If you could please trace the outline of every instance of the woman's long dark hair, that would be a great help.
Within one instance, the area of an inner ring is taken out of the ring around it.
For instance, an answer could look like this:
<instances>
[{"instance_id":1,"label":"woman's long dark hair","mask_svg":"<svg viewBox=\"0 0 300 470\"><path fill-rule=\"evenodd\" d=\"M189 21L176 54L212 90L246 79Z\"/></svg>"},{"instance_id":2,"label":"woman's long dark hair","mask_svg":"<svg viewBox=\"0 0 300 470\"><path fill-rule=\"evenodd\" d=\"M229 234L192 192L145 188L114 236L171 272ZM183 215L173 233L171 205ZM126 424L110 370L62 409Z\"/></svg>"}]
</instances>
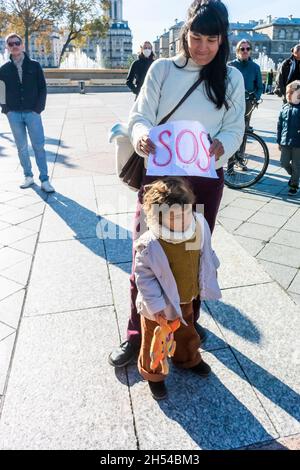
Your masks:
<instances>
[{"instance_id":1,"label":"woman's long dark hair","mask_svg":"<svg viewBox=\"0 0 300 470\"><path fill-rule=\"evenodd\" d=\"M182 67L176 66L183 69L188 63L190 57L187 38L188 31L209 36L221 35L221 43L217 54L213 61L201 69L200 76L204 83L206 93L209 99L216 105L217 109L221 109L223 105L228 109L229 107L226 95L227 67L226 65L229 57L230 50L228 37L229 23L228 12L226 6L219 0L195 0L190 7L188 11L188 18L181 31L181 48L187 59L186 64Z\"/></svg>"}]
</instances>

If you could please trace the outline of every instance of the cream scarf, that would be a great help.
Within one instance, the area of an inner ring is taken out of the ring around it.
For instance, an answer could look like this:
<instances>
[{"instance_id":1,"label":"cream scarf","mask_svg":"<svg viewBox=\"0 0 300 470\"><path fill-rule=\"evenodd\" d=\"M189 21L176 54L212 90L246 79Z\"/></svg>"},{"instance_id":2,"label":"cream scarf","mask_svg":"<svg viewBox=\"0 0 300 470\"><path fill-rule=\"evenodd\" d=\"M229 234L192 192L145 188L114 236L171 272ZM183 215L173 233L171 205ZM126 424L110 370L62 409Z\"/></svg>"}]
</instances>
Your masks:
<instances>
[{"instance_id":1,"label":"cream scarf","mask_svg":"<svg viewBox=\"0 0 300 470\"><path fill-rule=\"evenodd\" d=\"M160 225L158 222L150 225L150 229L156 238L159 239L159 238L165 241L173 244L177 244L185 242L191 240L195 236L196 232L196 223L194 215L192 221L190 225L184 232L180 231L172 231L164 225Z\"/></svg>"}]
</instances>

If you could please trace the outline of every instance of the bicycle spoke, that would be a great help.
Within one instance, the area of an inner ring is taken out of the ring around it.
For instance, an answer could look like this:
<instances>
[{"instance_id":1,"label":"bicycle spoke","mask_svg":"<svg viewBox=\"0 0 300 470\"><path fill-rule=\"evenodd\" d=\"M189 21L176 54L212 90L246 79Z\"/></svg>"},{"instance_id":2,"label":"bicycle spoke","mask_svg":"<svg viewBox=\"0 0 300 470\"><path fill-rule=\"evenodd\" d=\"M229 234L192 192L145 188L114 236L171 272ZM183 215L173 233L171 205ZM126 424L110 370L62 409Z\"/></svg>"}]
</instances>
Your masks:
<instances>
[{"instance_id":1,"label":"bicycle spoke","mask_svg":"<svg viewBox=\"0 0 300 470\"><path fill-rule=\"evenodd\" d=\"M226 168L224 168L225 172L225 182L229 187L238 188L248 187L254 184L261 179L265 172L269 161L269 155L267 147L263 140L258 136L251 132L246 132L243 143L240 149L229 161Z\"/></svg>"}]
</instances>

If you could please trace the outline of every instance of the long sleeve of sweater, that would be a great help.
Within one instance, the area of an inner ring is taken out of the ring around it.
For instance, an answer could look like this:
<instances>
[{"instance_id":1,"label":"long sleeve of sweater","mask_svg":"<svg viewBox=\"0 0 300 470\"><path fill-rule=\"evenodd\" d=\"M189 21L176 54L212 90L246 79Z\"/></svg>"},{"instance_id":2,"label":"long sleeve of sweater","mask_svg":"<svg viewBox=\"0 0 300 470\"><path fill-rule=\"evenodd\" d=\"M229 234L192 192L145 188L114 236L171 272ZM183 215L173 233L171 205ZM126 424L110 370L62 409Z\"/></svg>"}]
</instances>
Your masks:
<instances>
[{"instance_id":1,"label":"long sleeve of sweater","mask_svg":"<svg viewBox=\"0 0 300 470\"><path fill-rule=\"evenodd\" d=\"M138 144L141 137L146 134L149 134L150 130L158 123L157 117L160 95L166 68L170 65L163 59L155 62L150 68L147 75L138 98L133 107L130 114L128 128L132 143L135 150L140 156L145 157L145 156L140 150Z\"/></svg>"},{"instance_id":2,"label":"long sleeve of sweater","mask_svg":"<svg viewBox=\"0 0 300 470\"><path fill-rule=\"evenodd\" d=\"M188 90L199 77L200 69L193 63L182 69L176 68L170 59L158 59L150 68L140 94L130 113L128 126L130 138L136 152L143 157L146 157L139 149L139 140L144 135L148 135L151 129L159 123L178 103ZM244 118L245 110L245 93L243 77L240 72L232 67L228 67L227 91L226 95L229 105L228 111L224 106L220 110L207 98L203 82L171 117L169 121L188 120L201 122L213 138L217 138L222 142L225 152L221 159L216 164L216 169L220 168L234 153L238 149L242 142L245 126Z\"/></svg>"},{"instance_id":3,"label":"long sleeve of sweater","mask_svg":"<svg viewBox=\"0 0 300 470\"><path fill-rule=\"evenodd\" d=\"M229 82L227 92L227 98L229 102L229 109L225 111L223 118L222 126L219 132L213 137L219 139L222 143L225 151L223 155L216 164L217 168L223 166L228 160L238 149L241 146L245 129L245 100L244 98L245 94L244 81L241 73L234 68L230 68L229 77Z\"/></svg>"}]
</instances>

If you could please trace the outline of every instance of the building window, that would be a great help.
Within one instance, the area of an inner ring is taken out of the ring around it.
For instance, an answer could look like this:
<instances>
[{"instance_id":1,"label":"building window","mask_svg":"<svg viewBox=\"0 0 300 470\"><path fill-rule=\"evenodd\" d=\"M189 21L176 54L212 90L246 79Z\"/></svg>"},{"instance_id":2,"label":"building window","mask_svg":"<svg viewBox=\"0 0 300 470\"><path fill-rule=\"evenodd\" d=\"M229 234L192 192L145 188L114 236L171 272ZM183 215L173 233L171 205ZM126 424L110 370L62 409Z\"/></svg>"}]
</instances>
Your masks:
<instances>
[{"instance_id":1,"label":"building window","mask_svg":"<svg viewBox=\"0 0 300 470\"><path fill-rule=\"evenodd\" d=\"M278 52L281 53L285 52L285 49L284 44L279 44L278 48Z\"/></svg>"},{"instance_id":2,"label":"building window","mask_svg":"<svg viewBox=\"0 0 300 470\"><path fill-rule=\"evenodd\" d=\"M298 40L299 38L299 31L293 31L293 38L294 40Z\"/></svg>"},{"instance_id":3,"label":"building window","mask_svg":"<svg viewBox=\"0 0 300 470\"><path fill-rule=\"evenodd\" d=\"M286 31L283 29L282 28L279 32L279 39L286 39Z\"/></svg>"}]
</instances>

